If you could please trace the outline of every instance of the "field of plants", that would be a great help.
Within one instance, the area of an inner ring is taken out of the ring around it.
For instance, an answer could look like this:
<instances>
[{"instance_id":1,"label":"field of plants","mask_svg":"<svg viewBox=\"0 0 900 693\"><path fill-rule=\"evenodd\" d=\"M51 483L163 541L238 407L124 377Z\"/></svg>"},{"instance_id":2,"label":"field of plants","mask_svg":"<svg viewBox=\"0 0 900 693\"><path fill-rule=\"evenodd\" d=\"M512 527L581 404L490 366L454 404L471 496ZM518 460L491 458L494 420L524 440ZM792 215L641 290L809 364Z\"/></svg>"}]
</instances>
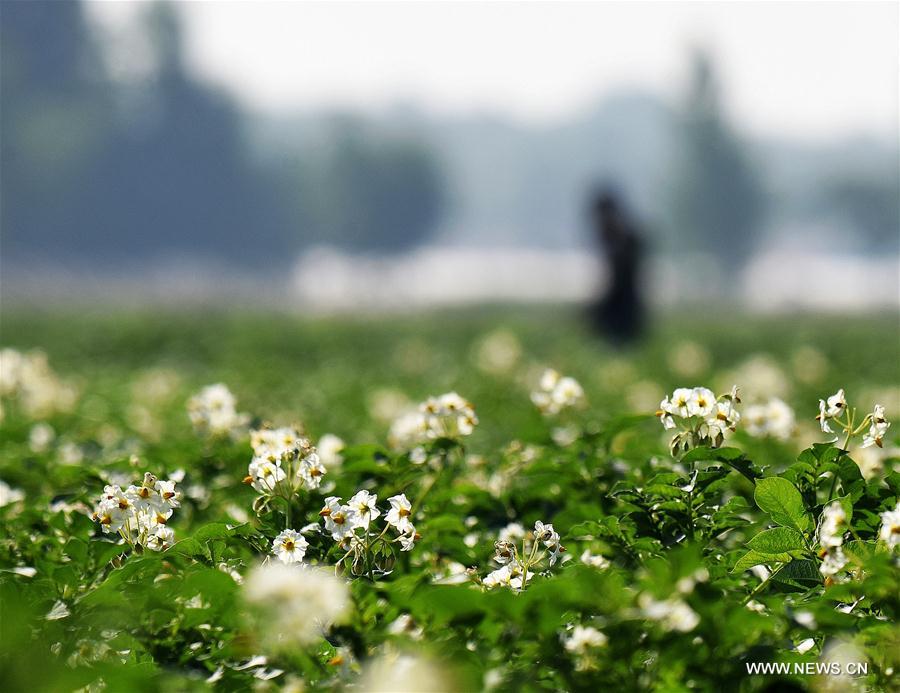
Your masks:
<instances>
[{"instance_id":1,"label":"field of plants","mask_svg":"<svg viewBox=\"0 0 900 693\"><path fill-rule=\"evenodd\" d=\"M660 316L647 340L628 350L613 350L587 332L574 308L494 308L397 316L308 318L246 311L83 313L4 311L0 360L0 678L6 691L356 690L361 691L624 691L897 690L900 667L900 447L900 343L896 316L752 317L702 310Z\"/></svg>"}]
</instances>

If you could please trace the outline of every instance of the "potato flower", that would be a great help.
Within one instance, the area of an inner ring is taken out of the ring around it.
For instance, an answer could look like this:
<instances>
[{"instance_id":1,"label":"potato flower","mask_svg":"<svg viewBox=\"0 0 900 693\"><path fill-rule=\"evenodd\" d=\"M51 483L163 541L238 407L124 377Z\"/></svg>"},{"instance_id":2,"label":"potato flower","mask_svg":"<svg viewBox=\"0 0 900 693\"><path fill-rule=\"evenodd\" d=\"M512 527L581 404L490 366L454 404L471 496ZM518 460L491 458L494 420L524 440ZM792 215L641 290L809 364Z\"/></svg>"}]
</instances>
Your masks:
<instances>
[{"instance_id":1,"label":"potato flower","mask_svg":"<svg viewBox=\"0 0 900 693\"><path fill-rule=\"evenodd\" d=\"M279 534L273 542L272 548L272 552L282 563L289 564L302 562L308 547L308 541L298 532L291 529L286 529Z\"/></svg>"},{"instance_id":2,"label":"potato flower","mask_svg":"<svg viewBox=\"0 0 900 693\"><path fill-rule=\"evenodd\" d=\"M227 386L221 383L217 383L206 387L189 399L187 406L189 418L196 432L213 438L231 436L235 436L249 421L249 415L236 412L236 399Z\"/></svg>"},{"instance_id":3,"label":"potato flower","mask_svg":"<svg viewBox=\"0 0 900 693\"><path fill-rule=\"evenodd\" d=\"M540 380L538 389L531 393L531 399L545 417L558 414L565 409L582 406L585 401L584 391L580 384L572 377L562 376L556 371L552 369L546 369Z\"/></svg>"},{"instance_id":4,"label":"potato flower","mask_svg":"<svg viewBox=\"0 0 900 693\"><path fill-rule=\"evenodd\" d=\"M350 606L350 595L347 583L329 571L302 565L290 565L283 563L270 563L253 569L246 578L243 588L244 599L252 608L253 615L257 617L258 631L264 646L273 651L287 650L312 644L333 624L341 621L348 613Z\"/></svg>"},{"instance_id":5,"label":"potato flower","mask_svg":"<svg viewBox=\"0 0 900 693\"><path fill-rule=\"evenodd\" d=\"M881 513L882 524L879 531L879 539L886 544L891 550L900 544L900 503L899 501L893 510Z\"/></svg>"},{"instance_id":6,"label":"potato flower","mask_svg":"<svg viewBox=\"0 0 900 693\"><path fill-rule=\"evenodd\" d=\"M691 449L703 445L714 447L721 446L727 434L734 431L742 418L736 407L740 402L736 385L730 392L717 397L710 389L704 387L678 388L669 396L663 398L656 413L665 430L679 429L669 444L673 455L686 452Z\"/></svg>"}]
</instances>

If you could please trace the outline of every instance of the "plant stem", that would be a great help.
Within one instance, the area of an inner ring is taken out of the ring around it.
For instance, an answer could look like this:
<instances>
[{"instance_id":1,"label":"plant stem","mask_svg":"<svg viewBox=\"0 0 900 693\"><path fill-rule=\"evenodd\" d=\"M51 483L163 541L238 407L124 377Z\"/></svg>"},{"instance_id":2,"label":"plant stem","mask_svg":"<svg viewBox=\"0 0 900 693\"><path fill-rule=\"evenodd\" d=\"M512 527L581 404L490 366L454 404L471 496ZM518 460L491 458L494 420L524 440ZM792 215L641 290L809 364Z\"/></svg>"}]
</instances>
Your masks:
<instances>
[{"instance_id":1,"label":"plant stem","mask_svg":"<svg viewBox=\"0 0 900 693\"><path fill-rule=\"evenodd\" d=\"M743 603L745 605L763 589L767 586L770 581L788 564L786 563L782 563L764 580L747 596Z\"/></svg>"}]
</instances>

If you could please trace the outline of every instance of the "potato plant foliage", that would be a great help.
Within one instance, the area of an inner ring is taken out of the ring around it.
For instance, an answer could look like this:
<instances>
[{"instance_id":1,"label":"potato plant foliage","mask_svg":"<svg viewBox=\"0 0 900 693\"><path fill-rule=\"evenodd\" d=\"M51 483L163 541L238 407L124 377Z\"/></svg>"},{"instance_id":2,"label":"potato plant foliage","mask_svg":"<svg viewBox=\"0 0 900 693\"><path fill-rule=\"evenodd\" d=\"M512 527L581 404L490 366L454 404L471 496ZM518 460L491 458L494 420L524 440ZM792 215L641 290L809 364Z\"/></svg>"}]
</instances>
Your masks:
<instances>
[{"instance_id":1,"label":"potato plant foliage","mask_svg":"<svg viewBox=\"0 0 900 693\"><path fill-rule=\"evenodd\" d=\"M900 522L897 429L900 356L895 319L787 319L686 314L663 317L649 339L630 350L611 350L594 340L565 309L482 310L404 317L302 319L287 315L215 314L5 315L0 372L2 415L0 473L0 678L9 691L354 690L700 690L896 690L900 664ZM816 674L792 666L834 662L844 669ZM748 673L753 663L787 663L781 673Z\"/></svg>"}]
</instances>

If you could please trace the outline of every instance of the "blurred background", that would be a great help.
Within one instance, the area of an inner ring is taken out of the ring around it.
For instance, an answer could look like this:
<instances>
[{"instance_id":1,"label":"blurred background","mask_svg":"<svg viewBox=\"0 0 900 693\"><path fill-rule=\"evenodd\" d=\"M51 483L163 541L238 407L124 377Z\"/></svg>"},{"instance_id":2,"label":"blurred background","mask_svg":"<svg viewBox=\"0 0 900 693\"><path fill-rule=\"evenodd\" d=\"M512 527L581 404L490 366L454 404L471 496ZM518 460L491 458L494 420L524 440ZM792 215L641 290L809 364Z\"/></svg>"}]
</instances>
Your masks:
<instances>
[{"instance_id":1,"label":"blurred background","mask_svg":"<svg viewBox=\"0 0 900 693\"><path fill-rule=\"evenodd\" d=\"M6 305L80 300L113 302L259 304L300 311L371 310L492 302L586 302L600 290L608 270L589 225L590 195L599 187L612 192L639 230L647 256L647 294L654 305L717 301L760 311L895 309L900 301L900 170L898 164L898 43L900 16L897 3L496 3L56 2L37 0L0 6L2 253L2 295Z\"/></svg>"}]
</instances>

